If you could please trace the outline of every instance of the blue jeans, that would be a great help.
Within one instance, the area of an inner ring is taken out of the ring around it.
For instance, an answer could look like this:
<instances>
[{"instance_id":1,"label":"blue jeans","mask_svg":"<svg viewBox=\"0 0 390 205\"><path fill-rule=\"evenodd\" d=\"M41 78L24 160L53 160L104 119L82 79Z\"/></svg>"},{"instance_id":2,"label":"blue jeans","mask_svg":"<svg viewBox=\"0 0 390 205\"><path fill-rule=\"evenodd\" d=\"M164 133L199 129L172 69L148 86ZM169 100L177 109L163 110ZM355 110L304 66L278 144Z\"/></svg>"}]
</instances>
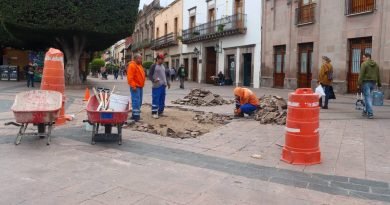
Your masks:
<instances>
[{"instance_id":1,"label":"blue jeans","mask_svg":"<svg viewBox=\"0 0 390 205\"><path fill-rule=\"evenodd\" d=\"M372 96L372 92L374 88L375 84L375 82L373 81L363 81L362 88L363 93L364 97L365 105L365 112L366 112L368 116L373 115L372 104L373 99Z\"/></svg>"},{"instance_id":2,"label":"blue jeans","mask_svg":"<svg viewBox=\"0 0 390 205\"><path fill-rule=\"evenodd\" d=\"M163 85L157 88L152 88L152 114L162 114L164 110L165 104L166 91L166 87L167 86Z\"/></svg>"},{"instance_id":3,"label":"blue jeans","mask_svg":"<svg viewBox=\"0 0 390 205\"><path fill-rule=\"evenodd\" d=\"M240 106L241 111L242 113L250 115L251 114L257 109L257 106L247 103L248 104L244 104Z\"/></svg>"},{"instance_id":4,"label":"blue jeans","mask_svg":"<svg viewBox=\"0 0 390 205\"><path fill-rule=\"evenodd\" d=\"M30 85L30 83L33 88L34 86L34 74L27 74L27 87L31 86Z\"/></svg>"},{"instance_id":5,"label":"blue jeans","mask_svg":"<svg viewBox=\"0 0 390 205\"><path fill-rule=\"evenodd\" d=\"M130 87L131 98L132 104L132 119L135 120L140 120L140 111L142 103L143 93L143 89L137 87L136 90L134 90Z\"/></svg>"}]
</instances>

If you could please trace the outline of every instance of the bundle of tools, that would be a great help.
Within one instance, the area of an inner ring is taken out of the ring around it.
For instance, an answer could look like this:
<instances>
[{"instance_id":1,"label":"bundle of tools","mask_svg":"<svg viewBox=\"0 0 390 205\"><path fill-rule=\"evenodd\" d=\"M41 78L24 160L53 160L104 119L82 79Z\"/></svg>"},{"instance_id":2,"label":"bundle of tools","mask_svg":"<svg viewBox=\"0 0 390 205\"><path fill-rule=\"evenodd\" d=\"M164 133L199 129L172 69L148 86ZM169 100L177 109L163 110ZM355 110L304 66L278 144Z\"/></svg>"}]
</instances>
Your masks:
<instances>
[{"instance_id":1,"label":"bundle of tools","mask_svg":"<svg viewBox=\"0 0 390 205\"><path fill-rule=\"evenodd\" d=\"M96 111L112 111L112 109L109 109L109 103L110 97L114 91L115 89L115 85L111 91L107 88L97 88L93 87L92 89L95 96L99 103L99 106L98 106Z\"/></svg>"}]
</instances>

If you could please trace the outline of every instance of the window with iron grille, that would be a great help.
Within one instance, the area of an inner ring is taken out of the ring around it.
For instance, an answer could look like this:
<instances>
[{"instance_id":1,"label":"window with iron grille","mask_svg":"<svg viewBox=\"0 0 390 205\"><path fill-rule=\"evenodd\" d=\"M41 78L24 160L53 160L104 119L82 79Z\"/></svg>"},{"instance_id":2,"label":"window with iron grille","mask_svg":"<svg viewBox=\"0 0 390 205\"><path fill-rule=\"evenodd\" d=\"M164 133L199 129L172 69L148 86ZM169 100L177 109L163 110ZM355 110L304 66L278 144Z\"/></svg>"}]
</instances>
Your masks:
<instances>
[{"instance_id":1,"label":"window with iron grille","mask_svg":"<svg viewBox=\"0 0 390 205\"><path fill-rule=\"evenodd\" d=\"M346 15L353 15L367 13L373 12L376 8L376 0L345 0L345 11Z\"/></svg>"}]
</instances>

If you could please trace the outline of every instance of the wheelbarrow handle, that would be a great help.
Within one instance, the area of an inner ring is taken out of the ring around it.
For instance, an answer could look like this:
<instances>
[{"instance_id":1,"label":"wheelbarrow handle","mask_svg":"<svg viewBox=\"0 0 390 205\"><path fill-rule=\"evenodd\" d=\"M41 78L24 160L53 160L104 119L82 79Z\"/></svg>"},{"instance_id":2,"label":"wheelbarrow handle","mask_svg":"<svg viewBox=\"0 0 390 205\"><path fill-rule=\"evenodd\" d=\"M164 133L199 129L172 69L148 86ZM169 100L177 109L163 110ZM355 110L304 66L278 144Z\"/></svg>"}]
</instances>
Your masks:
<instances>
[{"instance_id":1,"label":"wheelbarrow handle","mask_svg":"<svg viewBox=\"0 0 390 205\"><path fill-rule=\"evenodd\" d=\"M23 125L15 122L8 122L3 124L6 126L12 125L20 127Z\"/></svg>"}]
</instances>

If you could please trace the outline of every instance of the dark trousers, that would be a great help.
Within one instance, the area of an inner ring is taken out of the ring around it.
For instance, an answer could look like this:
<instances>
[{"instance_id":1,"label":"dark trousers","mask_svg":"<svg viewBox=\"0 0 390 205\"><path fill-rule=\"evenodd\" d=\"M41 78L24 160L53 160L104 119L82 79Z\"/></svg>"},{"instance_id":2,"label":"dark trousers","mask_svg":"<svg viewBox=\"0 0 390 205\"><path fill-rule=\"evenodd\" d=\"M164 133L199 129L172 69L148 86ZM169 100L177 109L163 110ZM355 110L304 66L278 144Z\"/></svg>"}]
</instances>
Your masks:
<instances>
[{"instance_id":1,"label":"dark trousers","mask_svg":"<svg viewBox=\"0 0 390 205\"><path fill-rule=\"evenodd\" d=\"M324 107L327 108L328 106L328 104L330 92L329 93L330 89L329 91L330 86L321 84L322 88L323 87L325 94L325 96L322 96L319 100L319 105L320 107ZM324 105L323 102L323 98L325 99L324 101Z\"/></svg>"},{"instance_id":2,"label":"dark trousers","mask_svg":"<svg viewBox=\"0 0 390 205\"><path fill-rule=\"evenodd\" d=\"M152 114L162 114L164 110L165 106L166 88L166 87L167 86L163 85L157 88L152 88Z\"/></svg>"},{"instance_id":3,"label":"dark trousers","mask_svg":"<svg viewBox=\"0 0 390 205\"><path fill-rule=\"evenodd\" d=\"M184 89L184 85L185 77L180 77L180 88Z\"/></svg>"},{"instance_id":4,"label":"dark trousers","mask_svg":"<svg viewBox=\"0 0 390 205\"><path fill-rule=\"evenodd\" d=\"M33 86L34 88L34 74L27 74L27 87L30 87L30 83L32 88Z\"/></svg>"}]
</instances>

